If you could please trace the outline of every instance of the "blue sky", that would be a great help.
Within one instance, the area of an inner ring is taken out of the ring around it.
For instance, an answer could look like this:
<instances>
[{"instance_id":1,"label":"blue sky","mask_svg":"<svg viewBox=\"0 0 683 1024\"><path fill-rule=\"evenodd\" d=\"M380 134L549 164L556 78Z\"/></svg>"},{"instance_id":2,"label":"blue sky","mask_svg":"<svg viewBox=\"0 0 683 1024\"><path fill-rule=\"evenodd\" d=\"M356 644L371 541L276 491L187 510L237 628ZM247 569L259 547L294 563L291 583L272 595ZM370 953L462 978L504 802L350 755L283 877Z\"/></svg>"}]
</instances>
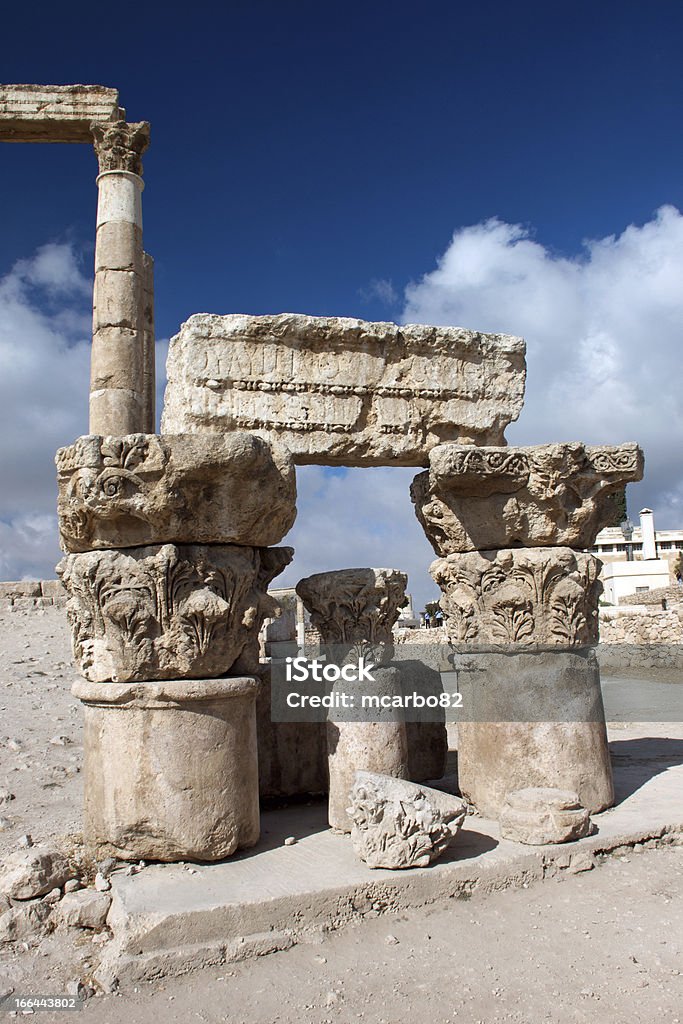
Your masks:
<instances>
[{"instance_id":1,"label":"blue sky","mask_svg":"<svg viewBox=\"0 0 683 1024\"><path fill-rule=\"evenodd\" d=\"M13 5L3 13L3 81L94 82L116 86L130 119L150 119L153 142L145 160L145 246L156 259L157 335L167 339L192 312L301 312L447 323L526 334L529 344L529 408L507 436L518 443L585 437L589 442L650 438L652 473L633 501L656 503L662 525L683 526L683 468L649 421L659 408L671 435L679 412L671 373L679 375L681 231L683 144L680 130L683 9L678 3L390 3L250 2L170 6L117 3L110 11L79 2L42 8ZM29 346L36 321L45 332L43 366L51 365L49 354L87 342L87 284L92 259L96 162L87 146L0 146L3 232L0 238L0 275L22 311L6 330L5 364L13 359L11 344ZM33 409L31 393L22 396L28 431L42 423L27 450L32 472L6 477L17 493L0 497L6 552L0 575L36 572L52 558L48 540L19 558L11 533L22 516L50 516L53 491L34 482L49 472L49 447L85 430L86 394L74 390L65 411L56 399ZM383 505L394 484L383 475L365 478L363 495L377 531L386 534ZM328 499L326 475L302 479L302 514L317 515ZM386 558L419 543L406 522L394 534ZM641 350L656 362L662 378L643 382L634 362ZM313 571L313 550L302 560L301 571ZM348 556L348 541L340 527L340 556ZM12 364L13 397L22 381ZM429 560L426 546L413 557Z\"/></svg>"}]
</instances>

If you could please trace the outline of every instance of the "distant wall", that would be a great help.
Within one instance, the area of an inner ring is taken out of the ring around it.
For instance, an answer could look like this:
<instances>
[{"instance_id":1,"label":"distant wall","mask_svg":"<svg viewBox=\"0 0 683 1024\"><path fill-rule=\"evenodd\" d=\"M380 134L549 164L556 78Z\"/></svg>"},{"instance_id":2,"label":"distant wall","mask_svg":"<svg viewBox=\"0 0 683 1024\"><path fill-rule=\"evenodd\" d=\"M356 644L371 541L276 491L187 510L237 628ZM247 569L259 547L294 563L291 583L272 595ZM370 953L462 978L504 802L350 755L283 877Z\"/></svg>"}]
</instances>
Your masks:
<instances>
[{"instance_id":1,"label":"distant wall","mask_svg":"<svg viewBox=\"0 0 683 1024\"><path fill-rule=\"evenodd\" d=\"M5 582L0 582L0 609L11 607L29 608L33 607L40 608L54 605L63 607L66 603L67 597L66 592L60 580L52 579L53 580L34 581L28 580Z\"/></svg>"}]
</instances>

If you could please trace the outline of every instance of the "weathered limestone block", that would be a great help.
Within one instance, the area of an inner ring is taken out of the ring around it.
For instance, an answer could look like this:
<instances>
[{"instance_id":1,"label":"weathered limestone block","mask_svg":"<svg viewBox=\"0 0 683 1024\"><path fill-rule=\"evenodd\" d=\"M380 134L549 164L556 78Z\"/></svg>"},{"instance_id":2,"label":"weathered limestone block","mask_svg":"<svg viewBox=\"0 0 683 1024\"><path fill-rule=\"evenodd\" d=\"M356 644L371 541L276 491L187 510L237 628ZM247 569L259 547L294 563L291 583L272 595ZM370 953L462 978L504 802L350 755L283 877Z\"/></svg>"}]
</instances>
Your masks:
<instances>
[{"instance_id":1,"label":"weathered limestone block","mask_svg":"<svg viewBox=\"0 0 683 1024\"><path fill-rule=\"evenodd\" d=\"M91 125L93 121L106 122L117 120L122 113L119 107L117 90L98 85L62 85L13 84L0 86L0 140L10 142L73 143L92 143Z\"/></svg>"},{"instance_id":2,"label":"weathered limestone block","mask_svg":"<svg viewBox=\"0 0 683 1024\"><path fill-rule=\"evenodd\" d=\"M371 720L350 720L335 716L332 710L327 725L329 791L328 816L330 827L336 831L351 832L352 824L348 809L349 794L358 770L368 771L406 780L410 778L408 742L405 721L394 711L373 710L364 712L364 717ZM401 675L396 668L378 667L373 670L374 682L360 685L341 682L332 689L354 695L356 708L361 707L361 694L370 692L374 695L394 697L401 694Z\"/></svg>"},{"instance_id":3,"label":"weathered limestone block","mask_svg":"<svg viewBox=\"0 0 683 1024\"><path fill-rule=\"evenodd\" d=\"M197 314L189 319L170 343L167 367L168 375L162 431L172 433L244 429L283 441L293 454L294 462L354 466L389 465L426 465L429 450L442 441L483 444L504 444L504 428L520 414L525 384L524 342L520 338L453 328L366 322L348 318L326 318L292 314L262 316Z\"/></svg>"},{"instance_id":4,"label":"weathered limestone block","mask_svg":"<svg viewBox=\"0 0 683 1024\"><path fill-rule=\"evenodd\" d=\"M448 638L453 644L511 644L527 646L557 646L568 647L595 644L598 639L598 599L603 587L598 578L601 562L591 555L559 547L470 552L434 560L429 571L442 590L441 602Z\"/></svg>"},{"instance_id":5,"label":"weathered limestone block","mask_svg":"<svg viewBox=\"0 0 683 1024\"><path fill-rule=\"evenodd\" d=\"M254 845L260 838L255 703L259 683L253 678L228 678L127 684L93 684L79 679L71 692L84 703L85 841L99 855L109 854L123 859L216 861L231 855L237 849Z\"/></svg>"},{"instance_id":6,"label":"weathered limestone block","mask_svg":"<svg viewBox=\"0 0 683 1024\"><path fill-rule=\"evenodd\" d=\"M276 614L276 604L267 594L268 583L292 560L292 548L260 548L219 545L166 545L67 555L56 568L69 594L67 613L71 625L74 657L84 677L94 682L148 680L217 676L240 670L240 659L258 645L258 633L264 618Z\"/></svg>"},{"instance_id":7,"label":"weathered limestone block","mask_svg":"<svg viewBox=\"0 0 683 1024\"><path fill-rule=\"evenodd\" d=\"M566 443L520 448L466 446L450 444L439 445L430 452L430 471L417 475L410 490L417 516L437 554L442 556L474 550L543 546L591 547L598 531L609 522L614 513L614 496L623 491L626 483L642 479L644 461L641 448L631 443L613 447Z\"/></svg>"},{"instance_id":8,"label":"weathered limestone block","mask_svg":"<svg viewBox=\"0 0 683 1024\"><path fill-rule=\"evenodd\" d=\"M0 891L12 899L27 900L46 894L55 887L60 887L71 875L67 858L54 848L45 846L36 846L25 850L19 850L4 857L0 869Z\"/></svg>"},{"instance_id":9,"label":"weathered limestone block","mask_svg":"<svg viewBox=\"0 0 683 1024\"><path fill-rule=\"evenodd\" d=\"M529 845L547 845L577 840L589 834L591 825L589 812L582 807L577 794L553 788L528 787L508 794L500 818L500 833L502 838Z\"/></svg>"},{"instance_id":10,"label":"weathered limestone block","mask_svg":"<svg viewBox=\"0 0 683 1024\"><path fill-rule=\"evenodd\" d=\"M394 569L354 568L316 574L301 580L295 589L310 614L312 626L320 632L322 643L363 653L376 662L385 662L391 659L394 648L392 628L405 601L406 574Z\"/></svg>"},{"instance_id":11,"label":"weathered limestone block","mask_svg":"<svg viewBox=\"0 0 683 1024\"><path fill-rule=\"evenodd\" d=\"M458 672L458 687L463 697L461 716L458 720L458 780L461 793L483 816L498 819L510 792L528 787L548 787L576 792L581 803L591 814L601 811L613 804L614 794L598 665L593 649L560 649L531 650L511 645L499 651L455 654L454 665Z\"/></svg>"},{"instance_id":12,"label":"weathered limestone block","mask_svg":"<svg viewBox=\"0 0 683 1024\"><path fill-rule=\"evenodd\" d=\"M95 930L100 930L104 928L111 901L111 895L106 892L99 892L88 889L65 894L58 907L59 921L67 927L85 928Z\"/></svg>"},{"instance_id":13,"label":"weathered limestone block","mask_svg":"<svg viewBox=\"0 0 683 1024\"><path fill-rule=\"evenodd\" d=\"M164 543L235 544L262 547L277 544L293 525L296 514L296 474L287 453L253 435L237 433L230 435L189 435L167 436L136 434L120 437L85 436L57 452L56 460L59 486L58 511L62 550L74 552Z\"/></svg>"},{"instance_id":14,"label":"weathered limestone block","mask_svg":"<svg viewBox=\"0 0 683 1024\"><path fill-rule=\"evenodd\" d=\"M453 841L466 815L466 804L458 798L426 787L369 772L359 771L350 795L351 805L348 811L354 823L351 836L355 852L371 868L401 869L426 866L438 858Z\"/></svg>"}]
</instances>

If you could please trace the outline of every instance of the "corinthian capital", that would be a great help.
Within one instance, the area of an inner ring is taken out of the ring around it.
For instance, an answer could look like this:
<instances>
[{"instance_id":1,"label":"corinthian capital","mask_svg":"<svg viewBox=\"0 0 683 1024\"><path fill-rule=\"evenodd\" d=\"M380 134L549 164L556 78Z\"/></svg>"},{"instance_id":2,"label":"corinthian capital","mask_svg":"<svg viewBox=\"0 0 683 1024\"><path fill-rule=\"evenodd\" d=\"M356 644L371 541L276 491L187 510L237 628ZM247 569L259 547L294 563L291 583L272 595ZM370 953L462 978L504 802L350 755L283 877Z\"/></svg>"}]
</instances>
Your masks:
<instances>
[{"instance_id":1,"label":"corinthian capital","mask_svg":"<svg viewBox=\"0 0 683 1024\"><path fill-rule=\"evenodd\" d=\"M123 120L108 123L92 122L91 127L95 151L98 159L100 172L120 170L142 175L142 155L148 146L150 139L150 122L127 123Z\"/></svg>"}]
</instances>

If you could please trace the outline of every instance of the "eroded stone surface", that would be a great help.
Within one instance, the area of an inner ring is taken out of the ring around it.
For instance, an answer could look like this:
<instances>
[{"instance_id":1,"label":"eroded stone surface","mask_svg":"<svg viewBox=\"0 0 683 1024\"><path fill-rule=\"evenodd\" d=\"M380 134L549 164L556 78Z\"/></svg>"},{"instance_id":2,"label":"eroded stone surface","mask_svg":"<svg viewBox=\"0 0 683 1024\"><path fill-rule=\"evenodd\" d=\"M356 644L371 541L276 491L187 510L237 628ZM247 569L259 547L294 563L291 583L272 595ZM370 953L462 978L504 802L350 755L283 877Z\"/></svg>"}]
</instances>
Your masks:
<instances>
[{"instance_id":1,"label":"eroded stone surface","mask_svg":"<svg viewBox=\"0 0 683 1024\"><path fill-rule=\"evenodd\" d=\"M348 318L328 318L291 314L263 316L197 314L189 319L171 341L167 366L168 376L162 430L169 433L245 430L285 442L296 462L350 465L426 465L429 450L443 441L485 444L503 444L505 427L520 414L525 384L524 342L519 338L455 328L374 323Z\"/></svg>"},{"instance_id":2,"label":"eroded stone surface","mask_svg":"<svg viewBox=\"0 0 683 1024\"><path fill-rule=\"evenodd\" d=\"M67 613L72 629L73 654L83 676L95 682L190 678L224 675L231 670L242 671L240 660L245 654L251 661L258 646L258 632L265 617L276 615L276 603L267 594L268 583L291 561L292 549L240 547L233 545L164 545L67 555L57 568L69 595Z\"/></svg>"},{"instance_id":3,"label":"eroded stone surface","mask_svg":"<svg viewBox=\"0 0 683 1024\"><path fill-rule=\"evenodd\" d=\"M546 546L591 547L599 530L609 522L614 513L613 498L630 482L642 479L644 461L642 452L636 444L613 446L585 446L579 442L528 447L476 447L447 444L438 446L430 452L430 471L417 475L410 490L417 516L437 554L444 556L453 553L504 548Z\"/></svg>"},{"instance_id":4,"label":"eroded stone surface","mask_svg":"<svg viewBox=\"0 0 683 1024\"><path fill-rule=\"evenodd\" d=\"M435 560L430 567L430 573L442 590L440 602L445 618L444 622L449 640L454 643L505 644L574 647L598 643L598 600L603 587L598 578L601 562L593 556L562 547L466 552Z\"/></svg>"},{"instance_id":5,"label":"eroded stone surface","mask_svg":"<svg viewBox=\"0 0 683 1024\"><path fill-rule=\"evenodd\" d=\"M557 788L578 794L581 805L593 814L612 805L614 793L599 670L594 650L552 648L533 650L517 645L504 645L502 650L457 654L453 657L463 704L458 721L458 781L461 794L485 817L499 818L509 793L527 787Z\"/></svg>"},{"instance_id":6,"label":"eroded stone surface","mask_svg":"<svg viewBox=\"0 0 683 1024\"><path fill-rule=\"evenodd\" d=\"M296 591L310 614L312 626L319 630L323 644L358 649L376 661L389 661L394 651L392 628L405 601L406 574L394 569L354 568L315 574L302 580L297 584Z\"/></svg>"},{"instance_id":7,"label":"eroded stone surface","mask_svg":"<svg viewBox=\"0 0 683 1024\"><path fill-rule=\"evenodd\" d=\"M349 813L353 821L351 837L355 852L371 868L401 869L415 867L424 867L438 858L453 841L466 815L466 804L458 798L426 787L383 775L359 771L350 796Z\"/></svg>"},{"instance_id":8,"label":"eroded stone surface","mask_svg":"<svg viewBox=\"0 0 683 1024\"><path fill-rule=\"evenodd\" d=\"M577 840L589 834L591 824L589 812L582 806L576 793L552 788L529 787L508 793L500 818L501 838L529 845L546 845Z\"/></svg>"},{"instance_id":9,"label":"eroded stone surface","mask_svg":"<svg viewBox=\"0 0 683 1024\"><path fill-rule=\"evenodd\" d=\"M104 123L93 121L91 127L93 142L98 159L100 173L121 170L141 176L143 172L142 155L149 145L150 137L150 126L148 122L127 123L124 119L118 119L112 123Z\"/></svg>"},{"instance_id":10,"label":"eroded stone surface","mask_svg":"<svg viewBox=\"0 0 683 1024\"><path fill-rule=\"evenodd\" d=\"M0 86L0 140L9 142L92 143L91 125L93 121L106 122L119 118L118 90L98 85L63 85L11 84Z\"/></svg>"},{"instance_id":11,"label":"eroded stone surface","mask_svg":"<svg viewBox=\"0 0 683 1024\"><path fill-rule=\"evenodd\" d=\"M20 850L5 857L0 868L0 893L4 893L12 899L25 900L44 895L54 888L59 887L69 878L71 874L68 862L62 854L49 847L36 846L25 850Z\"/></svg>"},{"instance_id":12,"label":"eroded stone surface","mask_svg":"<svg viewBox=\"0 0 683 1024\"><path fill-rule=\"evenodd\" d=\"M277 544L293 525L296 514L296 475L287 453L253 435L238 433L230 435L174 436L135 434L119 437L85 436L56 453L59 489L58 508L60 535L63 550L73 552L164 543L233 544L261 547Z\"/></svg>"},{"instance_id":13,"label":"eroded stone surface","mask_svg":"<svg viewBox=\"0 0 683 1024\"><path fill-rule=\"evenodd\" d=\"M109 854L125 860L219 860L258 841L260 831L255 701L259 683L255 678L241 678L163 681L158 683L94 684L79 679L71 692L84 703L84 839L98 856Z\"/></svg>"}]
</instances>

